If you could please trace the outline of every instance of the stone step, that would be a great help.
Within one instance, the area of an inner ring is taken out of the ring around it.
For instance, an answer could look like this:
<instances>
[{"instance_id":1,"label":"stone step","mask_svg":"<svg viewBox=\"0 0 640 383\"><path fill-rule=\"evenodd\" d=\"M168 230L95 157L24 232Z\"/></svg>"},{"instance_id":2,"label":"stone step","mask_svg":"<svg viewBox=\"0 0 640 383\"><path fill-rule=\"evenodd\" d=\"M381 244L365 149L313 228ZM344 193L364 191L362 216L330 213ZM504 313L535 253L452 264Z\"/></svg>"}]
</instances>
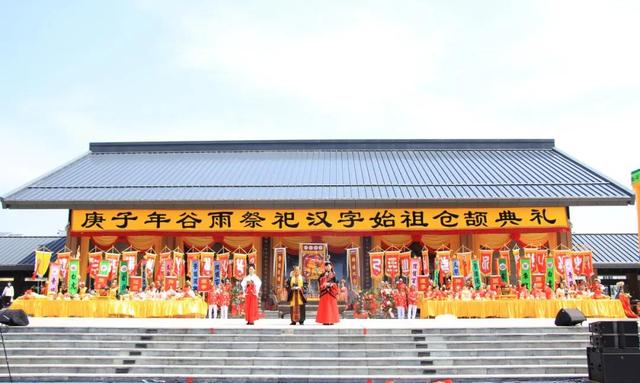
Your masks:
<instances>
[{"instance_id":1,"label":"stone step","mask_svg":"<svg viewBox=\"0 0 640 383\"><path fill-rule=\"evenodd\" d=\"M587 372L587 364L568 364L558 365L552 364L543 366L519 364L509 365L459 366L363 366L359 367L349 366L332 366L331 368L323 369L316 366L249 366L206 365L208 366L192 365L171 366L164 364L139 366L127 364L105 366L101 364L87 364L75 366L56 364L11 364L11 371L18 374L23 373L91 373L96 375L118 373L116 372L139 374L182 374L186 375L195 374L224 375L229 373L238 372L253 375L277 374L328 375L338 374L357 375L373 375L378 374L409 375L422 374L426 376L433 374L458 374L462 373L479 375L492 374L537 373L543 370L545 374L583 374ZM0 366L0 372L6 372L6 367Z\"/></svg>"},{"instance_id":2,"label":"stone step","mask_svg":"<svg viewBox=\"0 0 640 383\"><path fill-rule=\"evenodd\" d=\"M208 356L200 357L188 357L176 356L172 357L160 356L123 356L119 357L109 356L61 355L40 356L29 355L25 356L13 356L9 357L10 364L28 364L51 363L56 362L68 366L90 364L100 364L104 366L126 364L130 364L138 366L163 364L171 366L182 365L191 365L208 366L214 364L221 364L227 366L320 366L328 367L339 366L432 366L436 367L445 366L477 366L494 365L498 363L509 365L565 365L577 364L586 365L587 361L586 356L549 356L545 357L533 356L526 356L505 358L501 357L460 357L456 358L444 357L397 357L393 356L379 357L286 357L215 357Z\"/></svg>"},{"instance_id":3,"label":"stone step","mask_svg":"<svg viewBox=\"0 0 640 383\"><path fill-rule=\"evenodd\" d=\"M188 380L194 383L209 383L213 381L217 382L294 383L306 382L311 383L360 383L368 381L375 383L391 382L398 383L425 383L427 377L429 382L441 379L451 379L457 383L462 382L514 381L565 381L569 379L573 380L587 377L586 373L571 374L559 373L525 373L503 374L453 374L443 375L439 374L429 375L395 375L391 374L379 375L352 375L344 374L324 375L276 374L268 374L257 376L242 373L219 375L193 374L184 375L178 374L103 374L98 377L92 374L48 373L33 374L11 373L15 381L36 381L40 382L61 381L68 381L85 382L90 381L129 382L133 380L149 381L163 381L180 382ZM8 375L0 374L0 379L7 379Z\"/></svg>"}]
</instances>

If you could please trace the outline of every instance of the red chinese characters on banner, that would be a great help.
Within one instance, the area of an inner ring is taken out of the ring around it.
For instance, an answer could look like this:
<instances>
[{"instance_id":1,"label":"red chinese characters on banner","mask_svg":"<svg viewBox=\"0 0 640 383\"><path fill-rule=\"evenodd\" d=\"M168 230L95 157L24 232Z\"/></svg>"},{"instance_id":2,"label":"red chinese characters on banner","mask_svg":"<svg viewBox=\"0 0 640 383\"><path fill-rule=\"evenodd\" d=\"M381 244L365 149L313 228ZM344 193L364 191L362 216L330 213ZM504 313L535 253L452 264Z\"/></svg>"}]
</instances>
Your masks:
<instances>
[{"instance_id":1,"label":"red chinese characters on banner","mask_svg":"<svg viewBox=\"0 0 640 383\"><path fill-rule=\"evenodd\" d=\"M388 251L384 253L385 259L385 275L390 278L394 279L398 276L400 271L399 264L399 259L400 253L397 251Z\"/></svg>"},{"instance_id":2,"label":"red chinese characters on banner","mask_svg":"<svg viewBox=\"0 0 640 383\"><path fill-rule=\"evenodd\" d=\"M382 252L372 252L369 254L370 260L370 268L371 278L375 280L379 280L383 278L384 274L384 269L383 265L384 253Z\"/></svg>"},{"instance_id":3,"label":"red chinese characters on banner","mask_svg":"<svg viewBox=\"0 0 640 383\"><path fill-rule=\"evenodd\" d=\"M231 255L227 252L223 252L225 253L219 253L215 256L220 265L220 271L221 279L224 280L228 278L229 278L229 272L228 272L230 264L229 260L230 256Z\"/></svg>"},{"instance_id":4,"label":"red chinese characters on banner","mask_svg":"<svg viewBox=\"0 0 640 383\"><path fill-rule=\"evenodd\" d=\"M487 275L491 273L491 260L493 252L493 250L481 250L480 253L480 272L485 275Z\"/></svg>"},{"instance_id":5,"label":"red chinese characters on banner","mask_svg":"<svg viewBox=\"0 0 640 383\"><path fill-rule=\"evenodd\" d=\"M102 252L95 252L89 254L89 273L90 277L95 279L97 277L99 270L99 266L102 259Z\"/></svg>"}]
</instances>

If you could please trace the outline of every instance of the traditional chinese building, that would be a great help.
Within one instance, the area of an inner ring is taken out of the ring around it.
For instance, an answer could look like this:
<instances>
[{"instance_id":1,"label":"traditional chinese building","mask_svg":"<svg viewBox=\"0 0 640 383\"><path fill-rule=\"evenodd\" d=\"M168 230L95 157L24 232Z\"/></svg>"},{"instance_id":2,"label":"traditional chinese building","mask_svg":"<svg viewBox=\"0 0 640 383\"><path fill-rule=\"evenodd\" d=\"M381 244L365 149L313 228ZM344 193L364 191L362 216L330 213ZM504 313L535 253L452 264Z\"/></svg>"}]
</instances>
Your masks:
<instances>
[{"instance_id":1,"label":"traditional chinese building","mask_svg":"<svg viewBox=\"0 0 640 383\"><path fill-rule=\"evenodd\" d=\"M4 209L69 209L67 247L79 250L81 275L87 275L88 255L94 248L133 248L141 251L171 249L187 253L205 248L245 252L256 249L254 261L266 287L272 286L274 277L281 278L284 270L273 248L286 249L286 269L301 261L300 252L325 254L335 263L338 277L352 277L365 288L371 285L368 254L371 249L393 247L419 253L425 249L433 252L442 246L455 250L463 247L469 249L535 246L572 248L570 206L623 205L633 204L634 194L555 148L553 140L308 140L298 141L156 142L126 143L91 143L90 152L1 199Z\"/></svg>"}]
</instances>

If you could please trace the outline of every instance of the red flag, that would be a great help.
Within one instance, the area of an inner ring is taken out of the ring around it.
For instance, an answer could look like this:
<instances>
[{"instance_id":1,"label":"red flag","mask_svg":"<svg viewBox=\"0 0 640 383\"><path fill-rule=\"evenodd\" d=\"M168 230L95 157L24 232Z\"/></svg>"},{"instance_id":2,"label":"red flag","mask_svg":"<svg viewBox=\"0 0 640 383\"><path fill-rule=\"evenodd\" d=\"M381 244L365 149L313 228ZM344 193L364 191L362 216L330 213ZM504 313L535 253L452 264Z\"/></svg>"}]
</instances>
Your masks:
<instances>
[{"instance_id":1,"label":"red flag","mask_svg":"<svg viewBox=\"0 0 640 383\"><path fill-rule=\"evenodd\" d=\"M406 252L401 252L399 255L399 261L400 263L402 276L407 277L409 277L410 273L410 267L411 251L404 251Z\"/></svg>"},{"instance_id":2,"label":"red flag","mask_svg":"<svg viewBox=\"0 0 640 383\"><path fill-rule=\"evenodd\" d=\"M583 263L582 268L583 272L587 277L591 277L594 273L593 267L592 252L590 251L585 251L583 254Z\"/></svg>"},{"instance_id":3,"label":"red flag","mask_svg":"<svg viewBox=\"0 0 640 383\"><path fill-rule=\"evenodd\" d=\"M556 272L561 275L564 275L564 258L567 254L569 252L562 250L556 250L554 256L555 258Z\"/></svg>"},{"instance_id":4,"label":"red flag","mask_svg":"<svg viewBox=\"0 0 640 383\"><path fill-rule=\"evenodd\" d=\"M583 270L583 252L577 251L576 252L572 252L573 263L574 273L577 275L584 275Z\"/></svg>"},{"instance_id":5,"label":"red flag","mask_svg":"<svg viewBox=\"0 0 640 383\"><path fill-rule=\"evenodd\" d=\"M385 253L385 274L389 277L393 279L399 274L399 251L389 251Z\"/></svg>"},{"instance_id":6,"label":"red flag","mask_svg":"<svg viewBox=\"0 0 640 383\"><path fill-rule=\"evenodd\" d=\"M234 265L234 277L237 279L242 279L246 276L247 272L247 266L246 262L247 258L246 254L240 254L234 253L233 263Z\"/></svg>"},{"instance_id":7,"label":"red flag","mask_svg":"<svg viewBox=\"0 0 640 383\"><path fill-rule=\"evenodd\" d=\"M102 259L102 252L96 252L94 253L90 253L89 256L89 273L90 277L95 279L97 277L99 269L99 266Z\"/></svg>"},{"instance_id":8,"label":"red flag","mask_svg":"<svg viewBox=\"0 0 640 383\"><path fill-rule=\"evenodd\" d=\"M487 275L491 273L491 259L493 252L493 250L481 250L480 253L480 269L481 273Z\"/></svg>"},{"instance_id":9,"label":"red flag","mask_svg":"<svg viewBox=\"0 0 640 383\"><path fill-rule=\"evenodd\" d=\"M535 272L540 273L545 273L546 271L546 259L547 251L545 250L537 250L535 254L535 260L536 258L535 267Z\"/></svg>"},{"instance_id":10,"label":"red flag","mask_svg":"<svg viewBox=\"0 0 640 383\"><path fill-rule=\"evenodd\" d=\"M380 252L369 252L370 264L370 268L371 278L375 280L382 279L384 271L383 262L384 253Z\"/></svg>"},{"instance_id":11,"label":"red flag","mask_svg":"<svg viewBox=\"0 0 640 383\"><path fill-rule=\"evenodd\" d=\"M429 251L427 250L423 250L422 253L422 274L425 275L429 276L430 275L429 258Z\"/></svg>"}]
</instances>

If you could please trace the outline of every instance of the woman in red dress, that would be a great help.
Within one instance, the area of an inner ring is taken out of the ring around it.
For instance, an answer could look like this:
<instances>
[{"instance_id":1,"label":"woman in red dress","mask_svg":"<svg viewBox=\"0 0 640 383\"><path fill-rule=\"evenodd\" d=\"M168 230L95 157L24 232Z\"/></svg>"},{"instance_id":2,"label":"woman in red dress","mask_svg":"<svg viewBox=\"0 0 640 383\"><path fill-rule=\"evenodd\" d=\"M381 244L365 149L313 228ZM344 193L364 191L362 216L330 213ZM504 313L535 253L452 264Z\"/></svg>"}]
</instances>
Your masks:
<instances>
[{"instance_id":1,"label":"woman in red dress","mask_svg":"<svg viewBox=\"0 0 640 383\"><path fill-rule=\"evenodd\" d=\"M619 289L617 293L617 298L621 301L625 314L628 318L638 318L638 317L633 311L631 307L629 296L624 292L624 281L623 283L622 281L617 283L617 285Z\"/></svg>"},{"instance_id":2,"label":"woman in red dress","mask_svg":"<svg viewBox=\"0 0 640 383\"><path fill-rule=\"evenodd\" d=\"M319 277L320 299L317 313L316 322L325 325L332 325L335 323L339 322L339 315L337 303L337 298L339 291L336 277L330 262L325 262L325 272Z\"/></svg>"},{"instance_id":3,"label":"woman in red dress","mask_svg":"<svg viewBox=\"0 0 640 383\"><path fill-rule=\"evenodd\" d=\"M249 265L249 274L243 279L241 283L245 296L245 305L244 309L245 313L245 319L248 325L253 325L258 318L259 314L258 305L258 292L260 291L261 281L259 277L255 273L255 268L253 265Z\"/></svg>"}]
</instances>

